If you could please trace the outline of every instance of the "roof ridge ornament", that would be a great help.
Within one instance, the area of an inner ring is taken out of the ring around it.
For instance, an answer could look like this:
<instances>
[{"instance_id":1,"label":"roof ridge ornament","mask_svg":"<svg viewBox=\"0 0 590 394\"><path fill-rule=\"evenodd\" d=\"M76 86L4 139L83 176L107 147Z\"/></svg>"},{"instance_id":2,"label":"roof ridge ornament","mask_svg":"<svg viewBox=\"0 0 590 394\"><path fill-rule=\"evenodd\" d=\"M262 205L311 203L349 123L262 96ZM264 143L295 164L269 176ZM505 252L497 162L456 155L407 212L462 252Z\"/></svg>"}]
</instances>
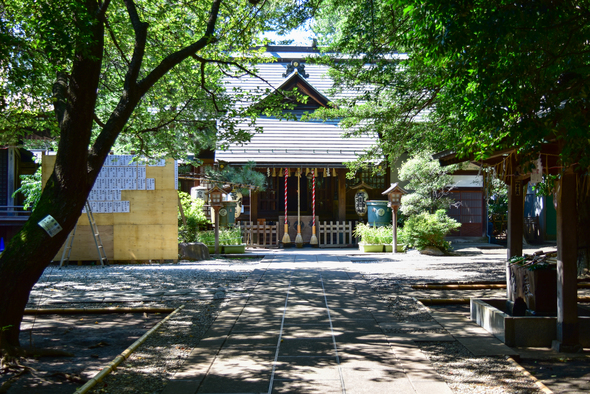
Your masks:
<instances>
[{"instance_id":1,"label":"roof ridge ornament","mask_svg":"<svg viewBox=\"0 0 590 394\"><path fill-rule=\"evenodd\" d=\"M309 76L310 75L305 72L305 65L297 60L293 60L290 64L287 65L285 73L281 75L286 78L286 77L290 75L294 72L299 74L300 75L305 78L308 78Z\"/></svg>"}]
</instances>

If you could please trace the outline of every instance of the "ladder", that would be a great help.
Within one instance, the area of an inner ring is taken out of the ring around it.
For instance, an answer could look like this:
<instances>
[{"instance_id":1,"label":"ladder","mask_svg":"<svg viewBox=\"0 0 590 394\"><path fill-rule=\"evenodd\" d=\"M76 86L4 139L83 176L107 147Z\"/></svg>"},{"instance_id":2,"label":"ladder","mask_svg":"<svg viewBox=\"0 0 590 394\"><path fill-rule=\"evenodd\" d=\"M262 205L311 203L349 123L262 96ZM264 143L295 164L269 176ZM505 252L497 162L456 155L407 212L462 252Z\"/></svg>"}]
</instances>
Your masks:
<instances>
[{"instance_id":1,"label":"ladder","mask_svg":"<svg viewBox=\"0 0 590 394\"><path fill-rule=\"evenodd\" d=\"M85 207L86 213L89 221L90 229L91 230L99 258L100 264L104 268L105 264L108 264L108 260L92 211L88 202L86 202ZM77 227L77 223L73 230L68 236L63 250L59 268L68 263L70 259L71 251Z\"/></svg>"}]
</instances>

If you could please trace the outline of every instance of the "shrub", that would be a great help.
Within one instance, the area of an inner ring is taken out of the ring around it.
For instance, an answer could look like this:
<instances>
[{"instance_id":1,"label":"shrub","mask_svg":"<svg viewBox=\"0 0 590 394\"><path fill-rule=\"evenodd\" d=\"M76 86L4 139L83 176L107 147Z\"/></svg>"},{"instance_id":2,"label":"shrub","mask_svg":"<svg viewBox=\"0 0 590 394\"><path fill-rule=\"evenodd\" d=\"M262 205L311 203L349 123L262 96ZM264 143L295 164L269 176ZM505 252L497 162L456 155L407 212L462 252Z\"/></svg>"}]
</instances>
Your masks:
<instances>
[{"instance_id":1,"label":"shrub","mask_svg":"<svg viewBox=\"0 0 590 394\"><path fill-rule=\"evenodd\" d=\"M209 222L203 211L204 201L201 199L194 199L188 194L183 192L179 192L179 195L183 210L186 222L184 226L179 208L178 213L178 227L179 225L178 237L179 243L197 242L198 235L199 231L204 230Z\"/></svg>"},{"instance_id":2,"label":"shrub","mask_svg":"<svg viewBox=\"0 0 590 394\"><path fill-rule=\"evenodd\" d=\"M401 242L411 247L421 250L429 246L433 246L438 248L444 252L448 252L452 249L450 243L444 239L447 234L452 231L459 228L462 225L447 215L444 210L439 210L432 214L423 212L407 219L401 236Z\"/></svg>"},{"instance_id":3,"label":"shrub","mask_svg":"<svg viewBox=\"0 0 590 394\"><path fill-rule=\"evenodd\" d=\"M242 245L242 239L241 230L236 227L234 228L219 228L219 245ZM208 246L215 246L215 234L214 230L208 230L199 232L197 237L197 241L202 243Z\"/></svg>"},{"instance_id":4,"label":"shrub","mask_svg":"<svg viewBox=\"0 0 590 394\"><path fill-rule=\"evenodd\" d=\"M219 233L220 241L220 245L242 245L242 238L241 231L239 227L229 228L224 228L220 229L220 235Z\"/></svg>"},{"instance_id":5,"label":"shrub","mask_svg":"<svg viewBox=\"0 0 590 394\"><path fill-rule=\"evenodd\" d=\"M361 242L366 245L371 244L378 245L380 244L391 245L393 241L393 227L392 225L377 227L372 227L367 224L359 223L356 227L354 231L354 235L361 238ZM403 231L399 226L397 230L398 238L398 244L401 244L401 235Z\"/></svg>"},{"instance_id":6,"label":"shrub","mask_svg":"<svg viewBox=\"0 0 590 394\"><path fill-rule=\"evenodd\" d=\"M198 242L200 242L208 246L214 246L215 244L215 235L213 230L208 230L210 231L202 231L198 233L196 240Z\"/></svg>"},{"instance_id":7,"label":"shrub","mask_svg":"<svg viewBox=\"0 0 590 394\"><path fill-rule=\"evenodd\" d=\"M358 223L355 228L354 232L354 236L361 239L361 243L368 245L372 245L381 244L378 228L371 227L370 225L363 223Z\"/></svg>"},{"instance_id":8,"label":"shrub","mask_svg":"<svg viewBox=\"0 0 590 394\"><path fill-rule=\"evenodd\" d=\"M424 151L403 163L399 171L399 179L403 181L407 181L406 189L414 191L402 197L401 213L407 217L417 215L423 212L429 212L433 213L440 209L448 209L454 201L448 196L454 182L451 174L459 168L459 165L441 167L438 161L432 159L429 152Z\"/></svg>"}]
</instances>

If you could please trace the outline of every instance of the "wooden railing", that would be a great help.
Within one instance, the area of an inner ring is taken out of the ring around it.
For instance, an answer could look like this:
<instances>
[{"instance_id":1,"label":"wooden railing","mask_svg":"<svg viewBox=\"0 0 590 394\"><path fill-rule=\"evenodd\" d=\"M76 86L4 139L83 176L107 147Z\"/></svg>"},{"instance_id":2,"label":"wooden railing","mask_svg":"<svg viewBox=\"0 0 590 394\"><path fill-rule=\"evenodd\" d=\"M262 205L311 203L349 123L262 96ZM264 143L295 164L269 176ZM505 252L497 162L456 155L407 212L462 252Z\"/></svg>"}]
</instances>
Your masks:
<instances>
[{"instance_id":1,"label":"wooden railing","mask_svg":"<svg viewBox=\"0 0 590 394\"><path fill-rule=\"evenodd\" d=\"M13 222L23 222L27 221L32 211L24 210L23 206L0 206L0 221Z\"/></svg>"},{"instance_id":2,"label":"wooden railing","mask_svg":"<svg viewBox=\"0 0 590 394\"><path fill-rule=\"evenodd\" d=\"M328 222L324 221L323 223L319 222L319 230L317 234L320 248L352 246L358 244L357 240L353 235L353 231L355 226L355 222Z\"/></svg>"},{"instance_id":3,"label":"wooden railing","mask_svg":"<svg viewBox=\"0 0 590 394\"><path fill-rule=\"evenodd\" d=\"M242 232L244 243L249 247L272 248L279 248L279 243L277 225L263 224L256 224L253 222L240 222L239 226Z\"/></svg>"}]
</instances>

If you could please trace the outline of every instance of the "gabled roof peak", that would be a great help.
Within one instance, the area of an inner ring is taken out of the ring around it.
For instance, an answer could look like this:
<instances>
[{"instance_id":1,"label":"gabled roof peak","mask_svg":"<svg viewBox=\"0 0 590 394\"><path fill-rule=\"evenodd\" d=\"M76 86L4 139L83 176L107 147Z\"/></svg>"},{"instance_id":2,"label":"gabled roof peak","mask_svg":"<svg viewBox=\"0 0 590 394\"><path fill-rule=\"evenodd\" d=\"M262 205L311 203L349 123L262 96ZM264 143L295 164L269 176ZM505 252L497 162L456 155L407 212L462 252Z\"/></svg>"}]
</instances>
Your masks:
<instances>
[{"instance_id":1,"label":"gabled roof peak","mask_svg":"<svg viewBox=\"0 0 590 394\"><path fill-rule=\"evenodd\" d=\"M305 78L308 78L309 76L310 75L305 72L305 66L302 62L295 60L294 60L289 64L287 65L285 73L281 75L286 78L294 72L300 75Z\"/></svg>"}]
</instances>

